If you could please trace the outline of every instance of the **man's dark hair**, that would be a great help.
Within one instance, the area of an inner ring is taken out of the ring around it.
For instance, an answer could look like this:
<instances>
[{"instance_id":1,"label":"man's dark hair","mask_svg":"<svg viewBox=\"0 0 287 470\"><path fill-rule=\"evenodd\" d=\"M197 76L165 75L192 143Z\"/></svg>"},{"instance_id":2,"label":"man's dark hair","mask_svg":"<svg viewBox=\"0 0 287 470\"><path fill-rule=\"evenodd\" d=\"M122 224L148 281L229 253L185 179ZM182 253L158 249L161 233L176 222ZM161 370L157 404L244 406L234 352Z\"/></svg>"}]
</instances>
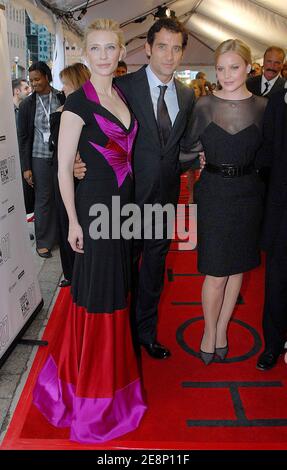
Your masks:
<instances>
[{"instance_id":1,"label":"man's dark hair","mask_svg":"<svg viewBox=\"0 0 287 470\"><path fill-rule=\"evenodd\" d=\"M119 61L117 67L124 67L127 71L127 64L123 61Z\"/></svg>"},{"instance_id":2,"label":"man's dark hair","mask_svg":"<svg viewBox=\"0 0 287 470\"><path fill-rule=\"evenodd\" d=\"M23 82L27 83L27 82L24 78L22 79L13 79L12 82L12 91L14 96L14 91L17 89L21 90L21 83Z\"/></svg>"},{"instance_id":3,"label":"man's dark hair","mask_svg":"<svg viewBox=\"0 0 287 470\"><path fill-rule=\"evenodd\" d=\"M171 32L176 33L181 33L182 35L182 49L184 50L187 44L188 38L188 34L183 25L180 21L174 18L162 18L158 20L153 24L153 26L148 30L147 37L147 43L151 46L153 45L155 38L155 34L161 31L161 29L165 29Z\"/></svg>"},{"instance_id":4,"label":"man's dark hair","mask_svg":"<svg viewBox=\"0 0 287 470\"><path fill-rule=\"evenodd\" d=\"M268 52L272 52L275 51L280 54L281 54L282 58L282 62L284 62L285 58L285 53L284 49L280 48L282 47L274 46L275 45L268 47L264 53L264 59L266 55Z\"/></svg>"},{"instance_id":5,"label":"man's dark hair","mask_svg":"<svg viewBox=\"0 0 287 470\"><path fill-rule=\"evenodd\" d=\"M52 80L52 75L51 71L49 67L46 63L42 61L39 61L34 63L29 67L28 71L30 72L34 71L38 71L43 75L48 77L49 84Z\"/></svg>"}]
</instances>

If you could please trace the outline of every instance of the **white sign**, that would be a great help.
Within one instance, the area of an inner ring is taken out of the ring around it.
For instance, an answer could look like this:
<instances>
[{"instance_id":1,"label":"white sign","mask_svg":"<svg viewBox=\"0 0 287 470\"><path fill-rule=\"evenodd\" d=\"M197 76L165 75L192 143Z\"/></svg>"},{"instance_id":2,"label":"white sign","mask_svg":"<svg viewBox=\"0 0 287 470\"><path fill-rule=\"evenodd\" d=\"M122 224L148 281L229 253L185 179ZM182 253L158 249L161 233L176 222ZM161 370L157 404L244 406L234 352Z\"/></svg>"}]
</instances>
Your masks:
<instances>
[{"instance_id":1,"label":"white sign","mask_svg":"<svg viewBox=\"0 0 287 470\"><path fill-rule=\"evenodd\" d=\"M1 72L0 89L0 226L0 360L3 355L39 305L42 298L34 267L25 211L21 175L14 110L13 106L9 59L7 38L6 21L3 10L0 9L0 68Z\"/></svg>"}]
</instances>

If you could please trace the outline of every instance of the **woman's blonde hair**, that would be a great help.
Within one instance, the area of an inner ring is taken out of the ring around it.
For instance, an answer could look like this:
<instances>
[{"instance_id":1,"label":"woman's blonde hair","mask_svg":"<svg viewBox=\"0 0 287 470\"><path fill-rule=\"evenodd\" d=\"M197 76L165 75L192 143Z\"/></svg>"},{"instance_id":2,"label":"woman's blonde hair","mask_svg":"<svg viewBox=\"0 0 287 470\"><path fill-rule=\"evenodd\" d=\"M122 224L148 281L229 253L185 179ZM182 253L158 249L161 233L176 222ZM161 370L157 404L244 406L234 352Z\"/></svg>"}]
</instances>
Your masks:
<instances>
[{"instance_id":1,"label":"woman's blonde hair","mask_svg":"<svg viewBox=\"0 0 287 470\"><path fill-rule=\"evenodd\" d=\"M192 79L189 85L190 88L194 88L192 87L197 86L200 88L201 88L201 84L199 79Z\"/></svg>"},{"instance_id":2,"label":"woman's blonde hair","mask_svg":"<svg viewBox=\"0 0 287 470\"><path fill-rule=\"evenodd\" d=\"M86 28L84 35L84 49L86 49L87 45L87 37L91 32L96 31L109 31L113 32L117 35L119 44L120 47L124 47L125 44L123 31L121 29L119 23L112 19L104 18L98 18Z\"/></svg>"},{"instance_id":3,"label":"woman's blonde hair","mask_svg":"<svg viewBox=\"0 0 287 470\"><path fill-rule=\"evenodd\" d=\"M81 87L84 83L90 79L91 75L91 73L87 66L81 63L75 63L69 66L68 66L61 71L59 75L61 79L65 78L66 79L71 83L72 87L76 90Z\"/></svg>"},{"instance_id":4,"label":"woman's blonde hair","mask_svg":"<svg viewBox=\"0 0 287 470\"><path fill-rule=\"evenodd\" d=\"M203 95L202 85L200 80L198 79L193 79L188 86L189 86L189 88L193 89L195 94L195 98L197 99ZM198 94L197 92L198 89Z\"/></svg>"},{"instance_id":5,"label":"woman's blonde hair","mask_svg":"<svg viewBox=\"0 0 287 470\"><path fill-rule=\"evenodd\" d=\"M246 65L251 64L252 64L251 51L248 45L246 44L242 41L238 39L228 39L220 44L215 51L215 64L217 64L219 56L227 52L231 51L236 53L245 61Z\"/></svg>"}]
</instances>

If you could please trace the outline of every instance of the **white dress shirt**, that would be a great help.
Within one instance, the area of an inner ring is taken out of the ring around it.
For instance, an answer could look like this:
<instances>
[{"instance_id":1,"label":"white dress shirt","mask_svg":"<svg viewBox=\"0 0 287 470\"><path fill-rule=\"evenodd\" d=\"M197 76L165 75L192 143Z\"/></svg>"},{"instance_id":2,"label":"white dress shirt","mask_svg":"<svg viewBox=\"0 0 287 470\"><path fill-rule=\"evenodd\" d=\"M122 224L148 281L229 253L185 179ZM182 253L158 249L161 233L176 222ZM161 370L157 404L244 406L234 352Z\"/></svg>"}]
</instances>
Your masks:
<instances>
[{"instance_id":1,"label":"white dress shirt","mask_svg":"<svg viewBox=\"0 0 287 470\"><path fill-rule=\"evenodd\" d=\"M159 79L154 73L151 69L149 65L146 68L146 72L149 85L152 102L155 115L155 118L157 118L157 102L159 97L160 91L159 86L167 86L167 89L165 93L164 98L168 111L172 124L173 125L179 110L179 108L174 78L173 78L167 83L162 83Z\"/></svg>"},{"instance_id":2,"label":"white dress shirt","mask_svg":"<svg viewBox=\"0 0 287 470\"><path fill-rule=\"evenodd\" d=\"M269 93L269 92L272 88L278 78L279 78L280 74L279 73L276 77L271 80L267 80L264 75L262 75L261 82L261 94L263 93L266 87L265 88L265 83L269 83L268 91L265 93Z\"/></svg>"}]
</instances>

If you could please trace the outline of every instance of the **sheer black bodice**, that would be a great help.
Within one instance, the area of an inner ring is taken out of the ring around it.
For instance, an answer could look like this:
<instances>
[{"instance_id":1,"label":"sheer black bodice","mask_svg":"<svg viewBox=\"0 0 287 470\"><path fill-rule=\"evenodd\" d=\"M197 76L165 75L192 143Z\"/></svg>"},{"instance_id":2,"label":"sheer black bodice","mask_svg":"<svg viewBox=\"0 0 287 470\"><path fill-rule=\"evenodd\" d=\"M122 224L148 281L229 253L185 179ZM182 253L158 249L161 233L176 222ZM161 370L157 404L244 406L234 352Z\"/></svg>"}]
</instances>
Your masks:
<instances>
[{"instance_id":1,"label":"sheer black bodice","mask_svg":"<svg viewBox=\"0 0 287 470\"><path fill-rule=\"evenodd\" d=\"M212 95L198 99L193 112L193 120L190 132L183 145L183 150L189 154L180 156L183 161L196 157L199 151L204 150L207 161L214 164L227 163L249 164L261 142L261 132L265 107L267 102L265 98L259 97L253 95L249 98L242 100L226 100ZM249 134L250 128L253 139L251 147L249 139L246 139L246 146L244 146L244 137L243 132ZM215 131L223 136L215 147L213 137ZM239 140L241 145L238 147L233 144ZM235 140L232 138L228 140L228 136L234 136Z\"/></svg>"}]
</instances>

